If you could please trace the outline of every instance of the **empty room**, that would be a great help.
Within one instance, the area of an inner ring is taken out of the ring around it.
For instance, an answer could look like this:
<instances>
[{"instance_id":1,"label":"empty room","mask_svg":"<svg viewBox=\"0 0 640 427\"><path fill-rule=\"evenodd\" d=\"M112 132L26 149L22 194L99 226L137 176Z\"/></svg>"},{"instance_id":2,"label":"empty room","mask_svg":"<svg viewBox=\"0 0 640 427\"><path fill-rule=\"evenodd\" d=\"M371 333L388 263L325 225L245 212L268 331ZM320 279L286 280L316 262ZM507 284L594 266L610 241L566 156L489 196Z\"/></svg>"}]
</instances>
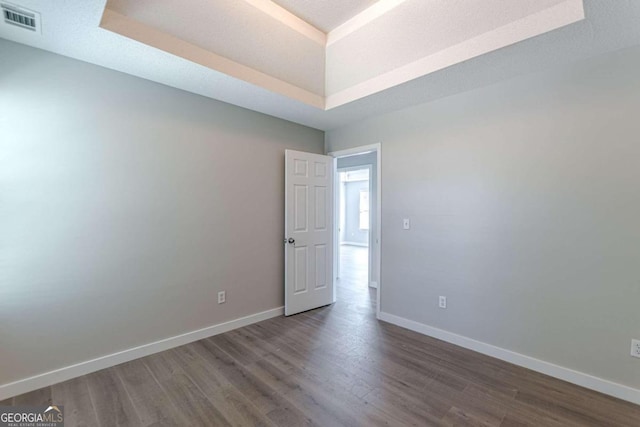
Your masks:
<instances>
[{"instance_id":1,"label":"empty room","mask_svg":"<svg viewBox=\"0 0 640 427\"><path fill-rule=\"evenodd\" d=\"M142 426L640 426L640 0L0 0L0 427Z\"/></svg>"}]
</instances>

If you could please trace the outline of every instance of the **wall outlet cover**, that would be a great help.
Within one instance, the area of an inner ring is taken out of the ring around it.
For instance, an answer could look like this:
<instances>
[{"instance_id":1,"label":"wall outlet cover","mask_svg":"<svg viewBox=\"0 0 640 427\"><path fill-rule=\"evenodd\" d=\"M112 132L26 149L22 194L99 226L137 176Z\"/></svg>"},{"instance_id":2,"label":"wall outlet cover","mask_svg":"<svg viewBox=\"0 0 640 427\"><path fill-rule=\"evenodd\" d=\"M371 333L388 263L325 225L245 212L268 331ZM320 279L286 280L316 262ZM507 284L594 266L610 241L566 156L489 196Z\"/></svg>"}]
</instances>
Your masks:
<instances>
[{"instance_id":1,"label":"wall outlet cover","mask_svg":"<svg viewBox=\"0 0 640 427\"><path fill-rule=\"evenodd\" d=\"M631 352L631 356L635 357L640 358L640 340L634 339L632 339Z\"/></svg>"},{"instance_id":2,"label":"wall outlet cover","mask_svg":"<svg viewBox=\"0 0 640 427\"><path fill-rule=\"evenodd\" d=\"M445 309L447 306L447 300L446 296L439 296L439 308L441 308Z\"/></svg>"},{"instance_id":3,"label":"wall outlet cover","mask_svg":"<svg viewBox=\"0 0 640 427\"><path fill-rule=\"evenodd\" d=\"M218 304L221 304L226 302L226 293L225 291L221 291L219 292L218 293Z\"/></svg>"}]
</instances>

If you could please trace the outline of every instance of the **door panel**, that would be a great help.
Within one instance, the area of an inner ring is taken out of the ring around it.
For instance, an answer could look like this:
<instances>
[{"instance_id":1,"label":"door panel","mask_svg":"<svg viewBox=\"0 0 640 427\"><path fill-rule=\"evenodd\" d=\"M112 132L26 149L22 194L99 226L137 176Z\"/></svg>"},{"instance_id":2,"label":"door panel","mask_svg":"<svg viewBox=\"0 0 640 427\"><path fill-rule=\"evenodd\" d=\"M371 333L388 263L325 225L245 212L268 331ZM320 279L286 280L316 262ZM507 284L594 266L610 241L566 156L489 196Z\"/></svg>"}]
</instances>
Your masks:
<instances>
[{"instance_id":1,"label":"door panel","mask_svg":"<svg viewBox=\"0 0 640 427\"><path fill-rule=\"evenodd\" d=\"M316 272L316 276L315 285L316 289L320 289L326 287L327 285L326 279L327 277L326 273L327 269L327 245L322 244L316 245L315 258Z\"/></svg>"},{"instance_id":2,"label":"door panel","mask_svg":"<svg viewBox=\"0 0 640 427\"><path fill-rule=\"evenodd\" d=\"M332 157L302 152L286 150L285 183L285 314L289 315L330 304L334 301L333 284L327 281L332 277L333 265L333 161Z\"/></svg>"},{"instance_id":3,"label":"door panel","mask_svg":"<svg viewBox=\"0 0 640 427\"><path fill-rule=\"evenodd\" d=\"M294 230L297 232L307 232L308 216L308 187L303 185L294 185L294 207L295 211L294 216Z\"/></svg>"},{"instance_id":4,"label":"door panel","mask_svg":"<svg viewBox=\"0 0 640 427\"><path fill-rule=\"evenodd\" d=\"M308 271L307 267L309 263L308 260L308 254L307 247L294 247L295 267L294 290L294 294L299 294L307 291L307 279Z\"/></svg>"},{"instance_id":5,"label":"door panel","mask_svg":"<svg viewBox=\"0 0 640 427\"><path fill-rule=\"evenodd\" d=\"M294 172L295 176L308 177L308 161L303 159L294 159Z\"/></svg>"},{"instance_id":6,"label":"door panel","mask_svg":"<svg viewBox=\"0 0 640 427\"><path fill-rule=\"evenodd\" d=\"M327 227L327 188L325 187L315 186L315 231L324 231Z\"/></svg>"}]
</instances>

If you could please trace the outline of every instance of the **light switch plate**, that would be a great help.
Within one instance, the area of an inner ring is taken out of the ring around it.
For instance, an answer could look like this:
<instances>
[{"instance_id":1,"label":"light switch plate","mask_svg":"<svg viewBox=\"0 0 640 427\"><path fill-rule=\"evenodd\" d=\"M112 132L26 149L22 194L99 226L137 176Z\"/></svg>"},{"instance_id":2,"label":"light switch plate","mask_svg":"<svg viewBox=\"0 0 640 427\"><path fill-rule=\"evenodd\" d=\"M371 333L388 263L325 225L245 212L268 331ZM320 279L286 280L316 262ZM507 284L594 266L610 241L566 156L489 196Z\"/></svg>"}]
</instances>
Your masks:
<instances>
[{"instance_id":1,"label":"light switch plate","mask_svg":"<svg viewBox=\"0 0 640 427\"><path fill-rule=\"evenodd\" d=\"M410 219L408 218L404 218L403 221L403 229L405 230L409 230L410 228Z\"/></svg>"}]
</instances>

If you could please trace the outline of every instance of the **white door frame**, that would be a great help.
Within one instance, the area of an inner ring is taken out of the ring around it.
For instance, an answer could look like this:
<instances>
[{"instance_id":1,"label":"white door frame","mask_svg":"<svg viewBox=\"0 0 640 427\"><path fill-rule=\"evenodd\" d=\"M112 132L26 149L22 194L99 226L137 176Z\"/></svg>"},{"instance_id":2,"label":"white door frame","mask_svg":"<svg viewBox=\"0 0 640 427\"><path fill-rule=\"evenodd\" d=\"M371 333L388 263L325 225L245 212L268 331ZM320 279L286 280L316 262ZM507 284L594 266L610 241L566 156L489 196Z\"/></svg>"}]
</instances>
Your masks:
<instances>
[{"instance_id":1,"label":"white door frame","mask_svg":"<svg viewBox=\"0 0 640 427\"><path fill-rule=\"evenodd\" d=\"M337 158L372 152L376 151L376 204L375 208L376 216L376 234L369 233L369 248L370 254L372 246L376 244L375 260L371 259L369 266L369 281L371 277L371 272L375 269L377 280L376 317L380 319L381 295L382 282L380 274L381 246L381 144L377 143L369 145L356 147L348 149L330 152L327 155L334 157L334 237L334 273L333 275L334 299L336 294L335 290L338 264L337 258L339 241L338 229L339 219L339 201L335 202L338 196L339 177L337 171ZM371 187L373 177L371 173L370 180Z\"/></svg>"}]
</instances>

